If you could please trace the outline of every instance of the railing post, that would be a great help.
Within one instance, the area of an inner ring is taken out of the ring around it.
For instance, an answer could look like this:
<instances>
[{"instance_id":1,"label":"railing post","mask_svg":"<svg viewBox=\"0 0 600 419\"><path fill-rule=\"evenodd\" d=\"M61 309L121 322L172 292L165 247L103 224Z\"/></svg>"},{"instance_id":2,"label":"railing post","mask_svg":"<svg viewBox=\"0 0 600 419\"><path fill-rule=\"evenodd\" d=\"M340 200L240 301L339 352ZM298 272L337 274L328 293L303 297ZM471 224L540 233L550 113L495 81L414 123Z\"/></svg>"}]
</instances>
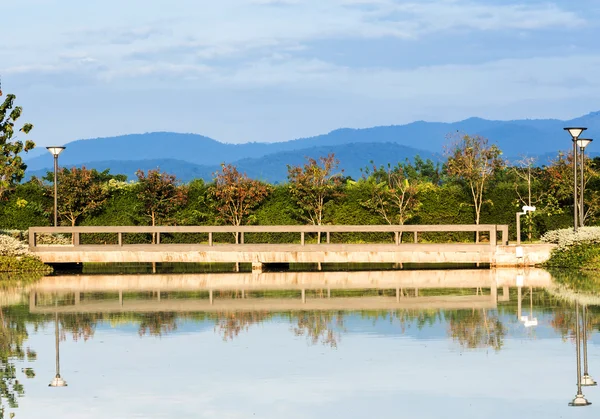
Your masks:
<instances>
[{"instance_id":1,"label":"railing post","mask_svg":"<svg viewBox=\"0 0 600 419\"><path fill-rule=\"evenodd\" d=\"M156 244L160 244L160 232L156 232Z\"/></svg>"},{"instance_id":2,"label":"railing post","mask_svg":"<svg viewBox=\"0 0 600 419\"><path fill-rule=\"evenodd\" d=\"M327 244L330 244L330 233L331 232L327 231L326 236L326 240Z\"/></svg>"},{"instance_id":3,"label":"railing post","mask_svg":"<svg viewBox=\"0 0 600 419\"><path fill-rule=\"evenodd\" d=\"M504 245L508 245L508 227L507 225L503 225L502 228L502 244Z\"/></svg>"},{"instance_id":4,"label":"railing post","mask_svg":"<svg viewBox=\"0 0 600 419\"><path fill-rule=\"evenodd\" d=\"M122 232L118 232L118 244L119 246L123 246L123 234Z\"/></svg>"},{"instance_id":5,"label":"railing post","mask_svg":"<svg viewBox=\"0 0 600 419\"><path fill-rule=\"evenodd\" d=\"M240 244L244 244L244 232L241 232L240 235Z\"/></svg>"},{"instance_id":6,"label":"railing post","mask_svg":"<svg viewBox=\"0 0 600 419\"><path fill-rule=\"evenodd\" d=\"M208 234L208 242L209 246L213 246L213 234L214 233L210 232Z\"/></svg>"},{"instance_id":7,"label":"railing post","mask_svg":"<svg viewBox=\"0 0 600 419\"><path fill-rule=\"evenodd\" d=\"M400 233L396 231L395 233L394 231L395 237L395 244L398 245L399 245L400 241Z\"/></svg>"},{"instance_id":8,"label":"railing post","mask_svg":"<svg viewBox=\"0 0 600 419\"><path fill-rule=\"evenodd\" d=\"M414 231L414 243L418 243L418 235L417 231Z\"/></svg>"},{"instance_id":9,"label":"railing post","mask_svg":"<svg viewBox=\"0 0 600 419\"><path fill-rule=\"evenodd\" d=\"M301 245L304 246L305 244L305 233L303 232L301 232Z\"/></svg>"},{"instance_id":10,"label":"railing post","mask_svg":"<svg viewBox=\"0 0 600 419\"><path fill-rule=\"evenodd\" d=\"M34 249L37 245L36 240L37 239L35 231L33 231L30 227L29 232L29 247L30 249Z\"/></svg>"},{"instance_id":11,"label":"railing post","mask_svg":"<svg viewBox=\"0 0 600 419\"><path fill-rule=\"evenodd\" d=\"M72 232L73 244L75 246L79 246L80 242L80 233L75 231Z\"/></svg>"},{"instance_id":12,"label":"railing post","mask_svg":"<svg viewBox=\"0 0 600 419\"><path fill-rule=\"evenodd\" d=\"M495 225L493 225L490 230L489 235L490 233L490 245L495 248L497 244L497 226Z\"/></svg>"}]
</instances>

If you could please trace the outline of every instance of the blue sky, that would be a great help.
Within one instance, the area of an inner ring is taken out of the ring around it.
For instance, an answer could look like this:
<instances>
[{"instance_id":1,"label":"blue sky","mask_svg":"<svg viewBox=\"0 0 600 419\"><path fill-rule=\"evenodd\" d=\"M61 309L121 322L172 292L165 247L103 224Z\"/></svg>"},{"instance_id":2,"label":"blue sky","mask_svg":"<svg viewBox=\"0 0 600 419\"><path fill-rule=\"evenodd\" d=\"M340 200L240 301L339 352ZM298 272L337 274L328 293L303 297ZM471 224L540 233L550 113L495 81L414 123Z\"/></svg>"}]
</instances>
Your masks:
<instances>
[{"instance_id":1,"label":"blue sky","mask_svg":"<svg viewBox=\"0 0 600 419\"><path fill-rule=\"evenodd\" d=\"M450 121L476 116L494 119L539 118L570 118L600 109L600 79L595 75L600 64L600 3L594 0L563 1L373 0L170 0L138 0L90 2L71 0L21 0L2 4L3 23L0 27L0 68L5 92L16 93L28 119L37 126L31 137L40 145L63 144L76 139L159 130L200 133L224 142L279 141L319 134L341 127L361 127L407 123L415 120Z\"/></svg>"}]
</instances>

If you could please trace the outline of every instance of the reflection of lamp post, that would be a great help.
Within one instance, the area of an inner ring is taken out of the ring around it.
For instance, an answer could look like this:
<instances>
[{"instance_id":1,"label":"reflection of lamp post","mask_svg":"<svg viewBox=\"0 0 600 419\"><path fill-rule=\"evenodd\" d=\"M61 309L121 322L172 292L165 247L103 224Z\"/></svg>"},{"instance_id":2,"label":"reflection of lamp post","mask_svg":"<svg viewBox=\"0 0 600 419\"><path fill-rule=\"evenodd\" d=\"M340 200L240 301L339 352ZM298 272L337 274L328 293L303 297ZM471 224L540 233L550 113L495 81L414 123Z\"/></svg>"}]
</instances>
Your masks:
<instances>
[{"instance_id":1,"label":"reflection of lamp post","mask_svg":"<svg viewBox=\"0 0 600 419\"><path fill-rule=\"evenodd\" d=\"M572 138L573 142L573 162L574 184L574 231L577 232L578 222L577 223L578 216L577 205L578 201L577 190L578 185L577 184L577 140L583 131L587 129L582 127L568 127L563 129L568 131Z\"/></svg>"},{"instance_id":2,"label":"reflection of lamp post","mask_svg":"<svg viewBox=\"0 0 600 419\"><path fill-rule=\"evenodd\" d=\"M597 384L595 380L590 376L588 372L587 351L587 308L584 304L583 309L583 349L584 369L584 373L582 379L582 386L596 386Z\"/></svg>"},{"instance_id":3,"label":"reflection of lamp post","mask_svg":"<svg viewBox=\"0 0 600 419\"><path fill-rule=\"evenodd\" d=\"M57 146L47 147L47 148L54 157L54 227L58 227L57 218L57 181L58 161L58 157L61 152L66 148L64 147Z\"/></svg>"},{"instance_id":4,"label":"reflection of lamp post","mask_svg":"<svg viewBox=\"0 0 600 419\"><path fill-rule=\"evenodd\" d=\"M584 396L582 393L581 372L580 340L580 331L579 308L579 303L580 302L576 301L576 345L577 367L577 395L569 405L577 407L580 406L586 406L591 404Z\"/></svg>"},{"instance_id":5,"label":"reflection of lamp post","mask_svg":"<svg viewBox=\"0 0 600 419\"><path fill-rule=\"evenodd\" d=\"M527 328L528 327L537 326L538 322L537 318L533 317L533 299L532 288L530 285L529 289L530 299L530 315L528 316L522 316L519 312L520 320L525 324L523 325ZM519 289L520 291L520 286Z\"/></svg>"},{"instance_id":6,"label":"reflection of lamp post","mask_svg":"<svg viewBox=\"0 0 600 419\"><path fill-rule=\"evenodd\" d=\"M54 378L49 385L51 387L63 387L68 386L66 382L60 375L59 349L59 330L58 315L58 311L56 311L55 316L55 340L56 362L56 374Z\"/></svg>"},{"instance_id":7,"label":"reflection of lamp post","mask_svg":"<svg viewBox=\"0 0 600 419\"><path fill-rule=\"evenodd\" d=\"M590 139L579 138L576 142L581 154L580 155L580 185L579 196L580 200L579 217L579 222L581 227L585 226L584 225L584 178L585 152L585 148L594 140Z\"/></svg>"}]
</instances>

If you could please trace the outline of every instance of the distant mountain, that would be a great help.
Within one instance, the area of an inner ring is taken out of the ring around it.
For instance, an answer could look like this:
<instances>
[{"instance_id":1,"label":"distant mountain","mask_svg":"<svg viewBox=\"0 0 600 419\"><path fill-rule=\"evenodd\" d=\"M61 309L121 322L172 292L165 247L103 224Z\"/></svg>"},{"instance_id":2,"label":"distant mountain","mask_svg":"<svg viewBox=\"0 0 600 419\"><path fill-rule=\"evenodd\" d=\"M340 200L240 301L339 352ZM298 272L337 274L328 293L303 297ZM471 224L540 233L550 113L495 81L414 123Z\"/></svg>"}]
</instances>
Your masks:
<instances>
[{"instance_id":1,"label":"distant mountain","mask_svg":"<svg viewBox=\"0 0 600 419\"><path fill-rule=\"evenodd\" d=\"M139 168L160 167L177 175L184 180L190 177L207 177L219 167L220 163L234 163L247 172L250 176L275 181L285 179L285 164L301 164L305 155L316 156L335 152L347 174L357 176L361 167L365 167L371 159L378 164L401 161L416 154L436 158L443 153L444 145L449 143L448 137L458 132L481 135L498 144L507 158L514 160L523 155L546 156L538 162L545 165L548 155L555 155L560 150L568 150L571 145L570 136L561 128L572 125L589 127L585 137L600 137L600 112L594 112L568 121L552 119L537 120L493 121L477 118L451 123L427 122L419 121L399 126L385 126L361 129L339 129L323 135L283 142L231 144L223 143L201 135L160 132L75 141L67 144L67 149L60 157L60 165L65 166L110 167L113 173L123 172L131 175ZM31 174L53 168L51 154L36 149L25 158ZM593 144L590 151L595 154Z\"/></svg>"},{"instance_id":2,"label":"distant mountain","mask_svg":"<svg viewBox=\"0 0 600 419\"><path fill-rule=\"evenodd\" d=\"M242 159L232 162L240 171L248 174L251 178L263 180L273 183L284 182L287 178L287 165L301 165L306 161L306 157L318 158L333 152L340 161L340 170L343 170L345 175L357 178L361 176L360 169L366 167L371 160L378 165L414 159L415 155L419 155L424 159L440 160L442 156L392 143L363 143L361 144L349 144L338 146L315 147L307 149L274 153L263 157ZM149 159L145 160L122 160L90 161L77 165L102 171L109 168L112 174L125 174L130 179L135 179L135 172L139 169L146 170L159 168L163 171L176 174L181 181L187 182L193 179L200 178L210 181L214 172L220 170L220 164L212 165L199 165L182 160L168 159ZM45 168L36 170L28 170L28 175L42 177L51 169Z\"/></svg>"}]
</instances>

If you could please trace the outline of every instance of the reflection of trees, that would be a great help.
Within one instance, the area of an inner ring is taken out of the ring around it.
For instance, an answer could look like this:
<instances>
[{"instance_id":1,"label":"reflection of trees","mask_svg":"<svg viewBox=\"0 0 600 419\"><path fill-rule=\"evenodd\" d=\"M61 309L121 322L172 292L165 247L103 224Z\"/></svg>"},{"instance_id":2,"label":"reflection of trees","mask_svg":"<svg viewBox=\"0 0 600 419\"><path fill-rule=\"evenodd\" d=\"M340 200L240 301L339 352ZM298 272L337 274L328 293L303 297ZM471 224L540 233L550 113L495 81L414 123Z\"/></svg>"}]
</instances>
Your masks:
<instances>
[{"instance_id":1,"label":"reflection of trees","mask_svg":"<svg viewBox=\"0 0 600 419\"><path fill-rule=\"evenodd\" d=\"M554 330L561 335L562 339L575 341L575 334L576 316L573 305L566 307L558 307L553 310L553 317L550 323ZM587 311L586 326L588 331L587 338L589 340L594 326L600 324L600 315L594 307L588 307Z\"/></svg>"},{"instance_id":2,"label":"reflection of trees","mask_svg":"<svg viewBox=\"0 0 600 419\"><path fill-rule=\"evenodd\" d=\"M61 321L61 340L65 340L66 333L70 333L75 341L82 339L86 341L94 336L96 325L98 321L104 317L100 314L82 314L78 313L76 314L62 316Z\"/></svg>"},{"instance_id":3,"label":"reflection of trees","mask_svg":"<svg viewBox=\"0 0 600 419\"><path fill-rule=\"evenodd\" d=\"M215 327L215 331L218 331L223 337L223 341L232 340L238 336L243 331L247 331L250 325L260 323L267 319L271 319L271 314L265 311L256 312L231 312L217 313L215 320L216 324Z\"/></svg>"},{"instance_id":4,"label":"reflection of trees","mask_svg":"<svg viewBox=\"0 0 600 419\"><path fill-rule=\"evenodd\" d=\"M159 312L156 313L146 313L138 315L139 325L138 333L141 337L147 334L151 336L161 336L167 334L176 330L177 326L176 322L177 320L177 313Z\"/></svg>"},{"instance_id":5,"label":"reflection of trees","mask_svg":"<svg viewBox=\"0 0 600 419\"><path fill-rule=\"evenodd\" d=\"M0 398L2 401L0 404L0 419L4 418L5 408L3 403L6 399L9 408L14 408L18 407L17 398L24 395L24 387L18 379L15 365L13 359L33 361L37 358L35 352L23 346L28 337L25 321L24 317L6 315L4 311L0 308ZM31 367L24 370L26 378L30 378L35 375Z\"/></svg>"},{"instance_id":6,"label":"reflection of trees","mask_svg":"<svg viewBox=\"0 0 600 419\"><path fill-rule=\"evenodd\" d=\"M447 319L449 322L449 332L452 338L458 342L462 348L483 348L490 347L497 351L502 348L507 331L497 314L484 309L480 310L462 310L450 311L446 313Z\"/></svg>"},{"instance_id":7,"label":"reflection of trees","mask_svg":"<svg viewBox=\"0 0 600 419\"><path fill-rule=\"evenodd\" d=\"M340 330L343 330L343 312L301 312L296 315L297 324L293 329L296 336L306 336L310 343L314 345L320 342L324 345L336 348L341 336Z\"/></svg>"}]
</instances>

